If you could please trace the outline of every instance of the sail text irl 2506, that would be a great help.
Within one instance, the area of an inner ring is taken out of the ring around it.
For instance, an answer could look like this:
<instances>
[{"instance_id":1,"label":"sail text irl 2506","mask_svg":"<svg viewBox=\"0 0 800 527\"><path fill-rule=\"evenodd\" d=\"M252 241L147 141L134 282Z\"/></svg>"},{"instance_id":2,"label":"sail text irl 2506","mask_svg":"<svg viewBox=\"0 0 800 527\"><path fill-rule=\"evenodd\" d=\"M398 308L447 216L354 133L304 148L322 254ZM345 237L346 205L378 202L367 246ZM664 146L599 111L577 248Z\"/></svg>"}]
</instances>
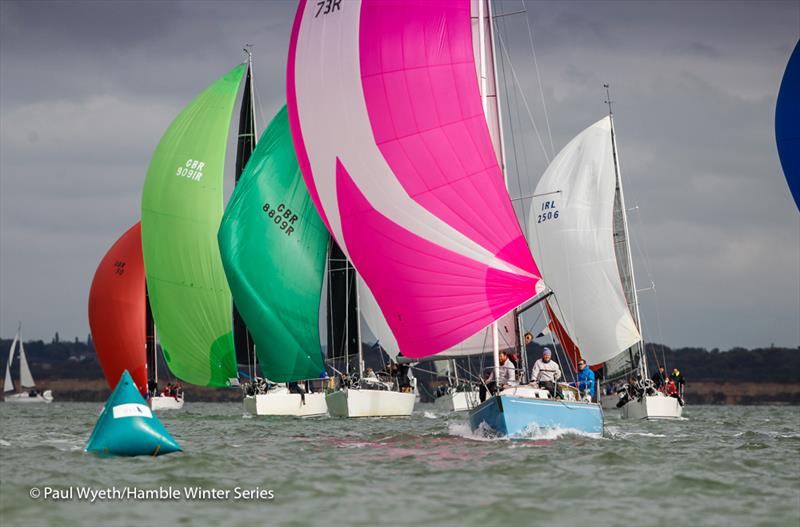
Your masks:
<instances>
[{"instance_id":1,"label":"sail text irl 2506","mask_svg":"<svg viewBox=\"0 0 800 527\"><path fill-rule=\"evenodd\" d=\"M572 340L589 364L605 364L607 376L636 367L645 385L647 372L639 321L638 301L628 238L627 219L613 136L613 120L610 114L578 134L553 160L536 186L530 210L529 229L531 247L556 301L548 312L560 330L560 338ZM642 384L623 408L623 417L676 418L681 416L681 407L676 399L667 397Z\"/></svg>"},{"instance_id":2,"label":"sail text irl 2506","mask_svg":"<svg viewBox=\"0 0 800 527\"><path fill-rule=\"evenodd\" d=\"M220 258L216 236L223 209L223 180L225 155L232 112L246 66L241 64L222 76L189 104L171 124L154 152L144 186L142 200L142 237L147 283L151 306L166 361L171 371L182 380L198 385L227 386L237 377L232 334L231 298Z\"/></svg>"}]
</instances>

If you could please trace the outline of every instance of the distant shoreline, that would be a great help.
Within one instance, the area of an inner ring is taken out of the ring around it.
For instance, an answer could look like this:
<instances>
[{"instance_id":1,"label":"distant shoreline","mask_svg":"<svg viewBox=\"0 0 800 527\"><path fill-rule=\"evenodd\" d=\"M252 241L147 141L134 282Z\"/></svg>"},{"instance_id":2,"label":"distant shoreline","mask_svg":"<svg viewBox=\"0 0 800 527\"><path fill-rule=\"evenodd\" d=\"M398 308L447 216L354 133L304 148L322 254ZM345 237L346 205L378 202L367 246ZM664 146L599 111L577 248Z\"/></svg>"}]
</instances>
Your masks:
<instances>
[{"instance_id":1,"label":"distant shoreline","mask_svg":"<svg viewBox=\"0 0 800 527\"><path fill-rule=\"evenodd\" d=\"M757 405L800 405L800 383L766 383L719 381L714 380L700 380L687 384L686 392L687 404L752 406ZM104 402L111 392L103 379L44 379L38 383L41 389L51 389L57 402ZM184 385L188 402L241 402L242 398L241 391L237 388L213 388L190 385Z\"/></svg>"},{"instance_id":2,"label":"distant shoreline","mask_svg":"<svg viewBox=\"0 0 800 527\"><path fill-rule=\"evenodd\" d=\"M686 379L686 399L689 404L733 405L800 405L800 348L766 348L751 350L736 348L727 351L684 348L674 350L660 344L648 344L646 348L651 369L660 364L666 364L667 370L678 368ZM90 337L85 341L62 341L56 336L52 342L28 341L25 345L28 361L38 388L52 390L57 401L104 402L110 393ZM213 388L185 385L188 401L226 402L241 402L243 396L238 388ZM428 371L429 366L415 372L420 384L423 399L429 398L432 390L441 380ZM486 366L481 358L461 359L461 366L470 371L477 371ZM531 365L541 354L543 347L531 343L527 348L528 361ZM161 387L171 380L166 364L160 362L159 367ZM367 358L367 366L375 368L384 367L377 358ZM8 349L11 340L0 339L0 349ZM11 371L17 382L19 373Z\"/></svg>"}]
</instances>

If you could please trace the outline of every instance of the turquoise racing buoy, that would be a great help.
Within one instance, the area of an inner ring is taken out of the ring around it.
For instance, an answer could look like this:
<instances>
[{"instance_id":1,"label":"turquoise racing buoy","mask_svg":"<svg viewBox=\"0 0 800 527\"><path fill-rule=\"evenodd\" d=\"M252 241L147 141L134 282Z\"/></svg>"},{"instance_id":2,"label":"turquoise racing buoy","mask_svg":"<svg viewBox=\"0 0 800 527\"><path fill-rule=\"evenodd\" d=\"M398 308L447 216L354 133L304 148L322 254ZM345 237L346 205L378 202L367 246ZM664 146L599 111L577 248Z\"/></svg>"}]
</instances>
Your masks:
<instances>
[{"instance_id":1,"label":"turquoise racing buoy","mask_svg":"<svg viewBox=\"0 0 800 527\"><path fill-rule=\"evenodd\" d=\"M146 455L155 456L180 451L181 448L153 413L140 393L127 370L125 370L99 417L84 451L103 455L130 456Z\"/></svg>"}]
</instances>

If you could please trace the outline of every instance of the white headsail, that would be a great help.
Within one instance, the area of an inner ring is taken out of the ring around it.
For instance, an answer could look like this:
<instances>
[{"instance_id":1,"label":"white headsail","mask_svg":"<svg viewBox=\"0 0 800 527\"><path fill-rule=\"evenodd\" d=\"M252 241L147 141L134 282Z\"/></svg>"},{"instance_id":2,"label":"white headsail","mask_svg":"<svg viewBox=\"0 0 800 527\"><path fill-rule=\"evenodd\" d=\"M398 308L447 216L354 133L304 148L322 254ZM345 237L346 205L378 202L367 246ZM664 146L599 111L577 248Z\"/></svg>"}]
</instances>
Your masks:
<instances>
[{"instance_id":1,"label":"white headsail","mask_svg":"<svg viewBox=\"0 0 800 527\"><path fill-rule=\"evenodd\" d=\"M529 224L529 243L543 278L554 293L557 302L556 315L580 350L582 356L591 364L604 362L641 341L641 336L631 315L623 290L616 258L613 226L616 179L613 156L610 119L606 117L581 132L553 160L537 185L531 204Z\"/></svg>"},{"instance_id":2,"label":"white headsail","mask_svg":"<svg viewBox=\"0 0 800 527\"><path fill-rule=\"evenodd\" d=\"M14 351L19 338L19 333L17 333L14 338L11 345L9 352L6 371L5 373L4 392L13 391L14 387L12 378L11 373L11 368L13 361Z\"/></svg>"}]
</instances>

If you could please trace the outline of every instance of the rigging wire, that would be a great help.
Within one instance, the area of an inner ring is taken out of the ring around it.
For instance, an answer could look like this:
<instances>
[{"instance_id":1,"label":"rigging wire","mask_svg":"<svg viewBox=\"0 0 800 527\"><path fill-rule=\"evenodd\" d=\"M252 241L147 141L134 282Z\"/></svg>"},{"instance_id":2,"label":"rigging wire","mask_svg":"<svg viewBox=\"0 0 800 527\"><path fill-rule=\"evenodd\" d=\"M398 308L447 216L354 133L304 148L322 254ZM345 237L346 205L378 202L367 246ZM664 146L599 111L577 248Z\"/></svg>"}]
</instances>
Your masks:
<instances>
[{"instance_id":1,"label":"rigging wire","mask_svg":"<svg viewBox=\"0 0 800 527\"><path fill-rule=\"evenodd\" d=\"M498 33L498 38L501 50L508 61L513 78L518 89L530 120L533 125L538 142L548 164L550 163L550 157L545 147L538 127L534 118L528 102L525 96L515 69L512 62L506 45L500 33Z\"/></svg>"},{"instance_id":2,"label":"rigging wire","mask_svg":"<svg viewBox=\"0 0 800 527\"><path fill-rule=\"evenodd\" d=\"M555 152L548 112L545 100L542 83L540 71L534 45L532 33L533 33L527 9L526 0L521 0L523 10L525 11L525 17L531 52L537 77L542 106L546 124L551 150L551 155L555 158Z\"/></svg>"},{"instance_id":3,"label":"rigging wire","mask_svg":"<svg viewBox=\"0 0 800 527\"><path fill-rule=\"evenodd\" d=\"M519 124L519 129L522 129L518 108L514 108L514 111L508 120L510 128L510 133L512 141L512 145L515 173L516 171L516 181L519 195L523 195L521 179L523 174L520 169L520 165L518 156L517 139L514 129L514 118L516 117ZM501 55L500 60L500 67L503 80L503 89L505 96L507 108L512 109L508 79L506 74L505 61ZM525 238L529 240L528 225L528 211L523 202L521 207L523 220L522 227ZM507 34L507 25L504 17L502 20L502 27L497 27L497 34L504 30ZM524 173L528 174L527 157L524 147L523 150L523 159L525 162L525 169ZM497 64L497 57L494 57L495 64ZM500 88L496 86L496 90ZM512 199L512 206L514 204Z\"/></svg>"}]
</instances>

